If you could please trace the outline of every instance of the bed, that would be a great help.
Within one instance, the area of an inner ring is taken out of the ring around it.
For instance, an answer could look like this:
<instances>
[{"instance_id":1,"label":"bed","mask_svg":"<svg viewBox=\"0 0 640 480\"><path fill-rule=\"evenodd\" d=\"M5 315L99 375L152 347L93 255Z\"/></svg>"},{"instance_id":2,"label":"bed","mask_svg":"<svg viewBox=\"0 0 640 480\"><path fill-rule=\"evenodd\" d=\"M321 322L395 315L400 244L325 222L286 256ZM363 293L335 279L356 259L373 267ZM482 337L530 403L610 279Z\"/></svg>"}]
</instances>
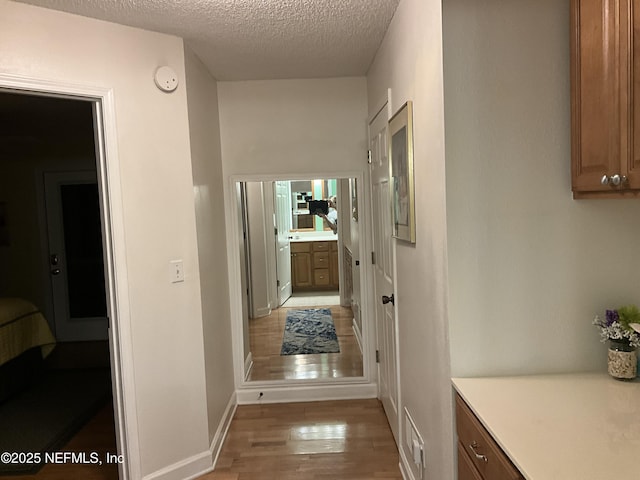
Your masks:
<instances>
[{"instance_id":1,"label":"bed","mask_svg":"<svg viewBox=\"0 0 640 480\"><path fill-rule=\"evenodd\" d=\"M50 354L55 346L56 341L44 316L31 302L18 298L0 298L0 402L30 383L30 379L39 371L43 359Z\"/></svg>"}]
</instances>

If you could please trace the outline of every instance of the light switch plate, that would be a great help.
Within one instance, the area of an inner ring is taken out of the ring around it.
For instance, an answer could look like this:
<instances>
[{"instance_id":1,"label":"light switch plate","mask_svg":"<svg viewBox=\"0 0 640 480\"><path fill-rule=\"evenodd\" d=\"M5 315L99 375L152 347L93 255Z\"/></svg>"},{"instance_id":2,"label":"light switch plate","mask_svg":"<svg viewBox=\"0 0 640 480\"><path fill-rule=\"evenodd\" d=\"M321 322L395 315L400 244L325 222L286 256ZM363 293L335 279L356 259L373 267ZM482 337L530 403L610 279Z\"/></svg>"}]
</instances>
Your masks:
<instances>
[{"instance_id":1,"label":"light switch plate","mask_svg":"<svg viewBox=\"0 0 640 480\"><path fill-rule=\"evenodd\" d=\"M175 283L184 282L184 268L182 260L174 260L170 262L170 279L171 283Z\"/></svg>"}]
</instances>

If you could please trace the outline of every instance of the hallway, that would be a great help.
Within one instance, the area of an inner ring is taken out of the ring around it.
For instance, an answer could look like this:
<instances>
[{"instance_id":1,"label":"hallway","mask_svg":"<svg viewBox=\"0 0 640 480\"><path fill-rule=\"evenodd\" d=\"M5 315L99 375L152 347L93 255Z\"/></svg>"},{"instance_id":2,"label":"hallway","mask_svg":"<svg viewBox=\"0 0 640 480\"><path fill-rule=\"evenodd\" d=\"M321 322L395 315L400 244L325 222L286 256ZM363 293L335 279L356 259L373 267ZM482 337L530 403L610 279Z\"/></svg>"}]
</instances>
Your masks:
<instances>
[{"instance_id":1,"label":"hallway","mask_svg":"<svg viewBox=\"0 0 640 480\"><path fill-rule=\"evenodd\" d=\"M351 377L359 377L363 375L363 364L362 355L352 327L353 312L350 308L337 305L322 305L331 309L340 347L340 353L332 353L291 355L280 355L287 312L296 309L283 307L275 310L268 316L250 320L250 339L253 365L248 380L252 381L277 380L323 379ZM316 308L321 305L315 305L310 308Z\"/></svg>"},{"instance_id":2,"label":"hallway","mask_svg":"<svg viewBox=\"0 0 640 480\"><path fill-rule=\"evenodd\" d=\"M377 399L238 406L222 449L215 471L204 476L198 480L269 480L369 479L374 478L401 479L398 452L381 405Z\"/></svg>"}]
</instances>

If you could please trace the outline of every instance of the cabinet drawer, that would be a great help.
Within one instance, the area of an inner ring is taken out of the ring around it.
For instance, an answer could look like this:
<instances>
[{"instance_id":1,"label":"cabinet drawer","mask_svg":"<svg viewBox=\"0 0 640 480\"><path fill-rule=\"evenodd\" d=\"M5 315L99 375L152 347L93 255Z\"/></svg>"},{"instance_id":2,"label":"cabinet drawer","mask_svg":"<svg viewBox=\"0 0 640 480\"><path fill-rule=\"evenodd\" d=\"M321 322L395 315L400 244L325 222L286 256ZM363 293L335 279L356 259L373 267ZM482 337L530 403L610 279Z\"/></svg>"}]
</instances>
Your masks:
<instances>
[{"instance_id":1,"label":"cabinet drawer","mask_svg":"<svg viewBox=\"0 0 640 480\"><path fill-rule=\"evenodd\" d=\"M483 480L478 472L469 456L465 450L463 445L458 441L458 480Z\"/></svg>"},{"instance_id":2,"label":"cabinet drawer","mask_svg":"<svg viewBox=\"0 0 640 480\"><path fill-rule=\"evenodd\" d=\"M314 252L318 252L329 251L329 242L313 242L313 250Z\"/></svg>"},{"instance_id":3,"label":"cabinet drawer","mask_svg":"<svg viewBox=\"0 0 640 480\"><path fill-rule=\"evenodd\" d=\"M475 467L485 480L519 480L523 478L518 471L512 464L501 449L482 425L459 395L456 395L456 412L457 430L459 441Z\"/></svg>"},{"instance_id":4,"label":"cabinet drawer","mask_svg":"<svg viewBox=\"0 0 640 480\"><path fill-rule=\"evenodd\" d=\"M290 251L293 253L310 252L311 250L311 243L309 242L291 242L290 245Z\"/></svg>"},{"instance_id":5,"label":"cabinet drawer","mask_svg":"<svg viewBox=\"0 0 640 480\"><path fill-rule=\"evenodd\" d=\"M314 252L313 256L314 260L314 268L329 268L329 252Z\"/></svg>"},{"instance_id":6,"label":"cabinet drawer","mask_svg":"<svg viewBox=\"0 0 640 480\"><path fill-rule=\"evenodd\" d=\"M314 269L314 284L317 286L325 286L329 285L330 281L329 270L327 269Z\"/></svg>"}]
</instances>

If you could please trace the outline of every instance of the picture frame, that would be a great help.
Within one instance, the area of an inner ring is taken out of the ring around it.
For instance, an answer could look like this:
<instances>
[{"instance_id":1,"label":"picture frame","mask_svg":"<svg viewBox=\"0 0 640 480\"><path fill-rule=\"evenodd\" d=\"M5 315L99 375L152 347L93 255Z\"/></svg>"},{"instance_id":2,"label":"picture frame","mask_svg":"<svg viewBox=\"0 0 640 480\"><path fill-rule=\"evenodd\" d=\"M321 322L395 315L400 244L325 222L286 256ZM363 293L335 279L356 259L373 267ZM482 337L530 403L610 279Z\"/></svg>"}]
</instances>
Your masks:
<instances>
[{"instance_id":1,"label":"picture frame","mask_svg":"<svg viewBox=\"0 0 640 480\"><path fill-rule=\"evenodd\" d=\"M391 118L388 125L388 144L392 212L392 237L414 244L416 241L415 210L414 166L413 157L413 107L411 101L407 101Z\"/></svg>"},{"instance_id":2,"label":"picture frame","mask_svg":"<svg viewBox=\"0 0 640 480\"><path fill-rule=\"evenodd\" d=\"M358 207L357 184L357 178L353 178L349 180L350 182L351 204L352 214L352 218L354 222L358 222Z\"/></svg>"}]
</instances>

